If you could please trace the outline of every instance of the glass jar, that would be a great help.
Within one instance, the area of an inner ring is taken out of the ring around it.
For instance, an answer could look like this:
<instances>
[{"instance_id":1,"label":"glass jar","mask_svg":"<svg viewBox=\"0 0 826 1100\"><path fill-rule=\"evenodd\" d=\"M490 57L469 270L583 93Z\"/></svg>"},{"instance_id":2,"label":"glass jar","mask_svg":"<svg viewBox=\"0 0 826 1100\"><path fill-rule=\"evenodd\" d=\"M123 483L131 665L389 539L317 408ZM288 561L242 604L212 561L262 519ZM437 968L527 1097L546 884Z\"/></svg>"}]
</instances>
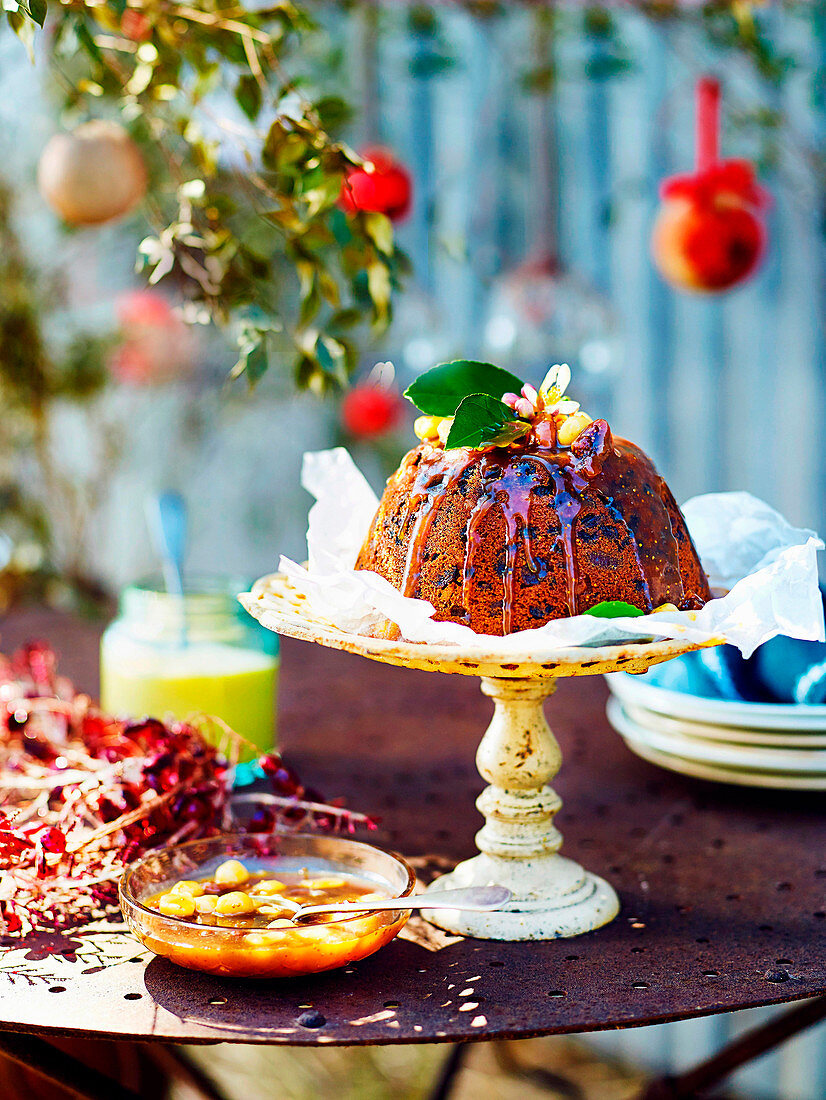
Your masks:
<instances>
[{"instance_id":1,"label":"glass jar","mask_svg":"<svg viewBox=\"0 0 826 1100\"><path fill-rule=\"evenodd\" d=\"M275 711L279 647L277 635L261 627L238 603L236 594L249 588L245 581L222 577L194 577L187 580L183 596L167 593L160 580L152 579L125 587L120 596L118 614L102 636L100 663L102 708L112 714L134 717L170 715L179 720L197 712L217 716L264 753L275 746Z\"/></svg>"}]
</instances>

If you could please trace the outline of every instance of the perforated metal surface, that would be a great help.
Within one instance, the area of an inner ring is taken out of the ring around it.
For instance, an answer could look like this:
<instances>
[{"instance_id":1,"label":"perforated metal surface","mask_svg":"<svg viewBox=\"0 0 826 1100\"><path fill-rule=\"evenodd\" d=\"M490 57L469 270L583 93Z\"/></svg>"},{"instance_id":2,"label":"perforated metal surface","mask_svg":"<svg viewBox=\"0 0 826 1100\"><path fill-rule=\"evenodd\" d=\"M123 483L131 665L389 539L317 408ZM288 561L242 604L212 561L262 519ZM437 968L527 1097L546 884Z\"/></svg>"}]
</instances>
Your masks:
<instances>
[{"instance_id":1,"label":"perforated metal surface","mask_svg":"<svg viewBox=\"0 0 826 1100\"><path fill-rule=\"evenodd\" d=\"M671 776L633 757L604 720L605 686L599 677L562 682L547 711L566 757L557 785L566 804L557 819L569 853L609 879L619 892L623 909L616 922L586 937L546 943L505 944L460 940L430 951L420 942L398 941L356 967L306 980L265 984L219 980L185 972L157 959L108 965L102 955L64 963L59 978L31 983L0 974L0 1028L55 1033L197 1041L364 1043L519 1036L640 1024L826 993L826 823L823 796L745 791ZM474 750L491 713L474 680L383 666L306 643L284 643L280 723L287 756L328 795L344 795L352 805L384 817L379 841L401 850L430 868L469 856L481 820L472 804L482 785L473 765ZM53 637L64 652L66 670L92 689L96 631L52 619L28 617L4 626L3 647L32 634Z\"/></svg>"}]
</instances>

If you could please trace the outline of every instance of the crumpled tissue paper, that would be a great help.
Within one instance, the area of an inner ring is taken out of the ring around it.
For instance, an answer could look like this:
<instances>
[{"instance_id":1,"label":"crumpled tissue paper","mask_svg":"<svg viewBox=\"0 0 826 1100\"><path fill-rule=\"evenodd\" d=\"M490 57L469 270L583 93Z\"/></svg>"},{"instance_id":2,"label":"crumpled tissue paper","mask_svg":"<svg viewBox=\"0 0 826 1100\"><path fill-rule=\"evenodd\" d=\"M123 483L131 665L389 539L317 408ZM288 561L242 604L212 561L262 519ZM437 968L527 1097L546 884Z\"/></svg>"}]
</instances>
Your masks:
<instances>
[{"instance_id":1,"label":"crumpled tissue paper","mask_svg":"<svg viewBox=\"0 0 826 1100\"><path fill-rule=\"evenodd\" d=\"M584 615L555 620L539 628L517 632L503 637L478 634L465 625L434 621L430 602L406 597L376 573L354 570L355 561L378 505L379 500L344 448L305 454L301 482L316 499L309 515L307 567L282 556L279 568L306 597L311 610L343 631L369 635L387 619L397 624L403 639L412 642L455 645L463 649L529 655L532 660L543 661L561 647L606 645L671 637L695 644L720 639L738 647L746 657L767 640L777 635L824 641L824 614L818 586L817 552L824 545L813 531L795 528L768 505L745 492L714 493L691 498L682 510L712 587L729 590L697 611L662 612L638 617L607 619Z\"/></svg>"}]
</instances>

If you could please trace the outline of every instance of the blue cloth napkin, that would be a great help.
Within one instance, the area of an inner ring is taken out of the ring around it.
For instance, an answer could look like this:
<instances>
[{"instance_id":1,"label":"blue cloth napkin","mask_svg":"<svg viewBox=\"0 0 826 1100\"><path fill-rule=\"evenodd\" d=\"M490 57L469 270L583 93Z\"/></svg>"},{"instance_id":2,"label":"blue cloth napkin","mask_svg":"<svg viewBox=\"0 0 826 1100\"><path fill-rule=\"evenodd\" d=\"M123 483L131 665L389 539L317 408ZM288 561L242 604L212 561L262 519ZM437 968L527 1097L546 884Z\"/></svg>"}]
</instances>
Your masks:
<instances>
[{"instance_id":1,"label":"blue cloth napkin","mask_svg":"<svg viewBox=\"0 0 826 1100\"><path fill-rule=\"evenodd\" d=\"M720 646L694 652L652 668L647 675L647 682L672 690L709 698L754 702L814 704L826 704L826 644L779 636L759 647L750 659L744 659L737 648L730 646ZM820 590L826 609L826 591Z\"/></svg>"}]
</instances>

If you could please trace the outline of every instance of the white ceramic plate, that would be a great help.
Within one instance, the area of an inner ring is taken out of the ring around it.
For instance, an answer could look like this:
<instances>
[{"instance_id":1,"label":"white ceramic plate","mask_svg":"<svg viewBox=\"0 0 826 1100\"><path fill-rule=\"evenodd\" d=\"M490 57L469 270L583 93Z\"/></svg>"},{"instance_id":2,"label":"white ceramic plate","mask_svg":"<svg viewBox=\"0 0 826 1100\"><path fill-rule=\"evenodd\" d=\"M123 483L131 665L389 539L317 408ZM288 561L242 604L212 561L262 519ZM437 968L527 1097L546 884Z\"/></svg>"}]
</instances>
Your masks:
<instances>
[{"instance_id":1,"label":"white ceramic plate","mask_svg":"<svg viewBox=\"0 0 826 1100\"><path fill-rule=\"evenodd\" d=\"M625 703L641 706L667 716L719 725L762 730L789 730L799 732L809 731L826 733L826 705L811 705L755 703L713 699L674 691L647 683L642 677L623 673L614 673L606 676L611 691Z\"/></svg>"},{"instance_id":2,"label":"white ceramic plate","mask_svg":"<svg viewBox=\"0 0 826 1100\"><path fill-rule=\"evenodd\" d=\"M666 733L732 744L762 745L774 748L800 748L809 749L826 748L826 733L804 733L781 730L770 732L690 721L668 716L625 701L621 706L628 716L643 727Z\"/></svg>"},{"instance_id":3,"label":"white ceramic plate","mask_svg":"<svg viewBox=\"0 0 826 1100\"><path fill-rule=\"evenodd\" d=\"M826 777L809 776L803 777L751 771L740 771L689 761L673 755L660 752L626 738L626 743L631 751L645 760L669 770L691 777L749 787L794 790L804 790L817 791L826 790Z\"/></svg>"},{"instance_id":4,"label":"white ceramic plate","mask_svg":"<svg viewBox=\"0 0 826 1100\"><path fill-rule=\"evenodd\" d=\"M800 776L816 775L826 780L826 749L784 749L726 744L657 731L642 726L631 718L617 700L611 699L606 712L610 722L627 741L633 741L635 746L644 746L664 754L675 755L684 760L741 771L753 771Z\"/></svg>"}]
</instances>

